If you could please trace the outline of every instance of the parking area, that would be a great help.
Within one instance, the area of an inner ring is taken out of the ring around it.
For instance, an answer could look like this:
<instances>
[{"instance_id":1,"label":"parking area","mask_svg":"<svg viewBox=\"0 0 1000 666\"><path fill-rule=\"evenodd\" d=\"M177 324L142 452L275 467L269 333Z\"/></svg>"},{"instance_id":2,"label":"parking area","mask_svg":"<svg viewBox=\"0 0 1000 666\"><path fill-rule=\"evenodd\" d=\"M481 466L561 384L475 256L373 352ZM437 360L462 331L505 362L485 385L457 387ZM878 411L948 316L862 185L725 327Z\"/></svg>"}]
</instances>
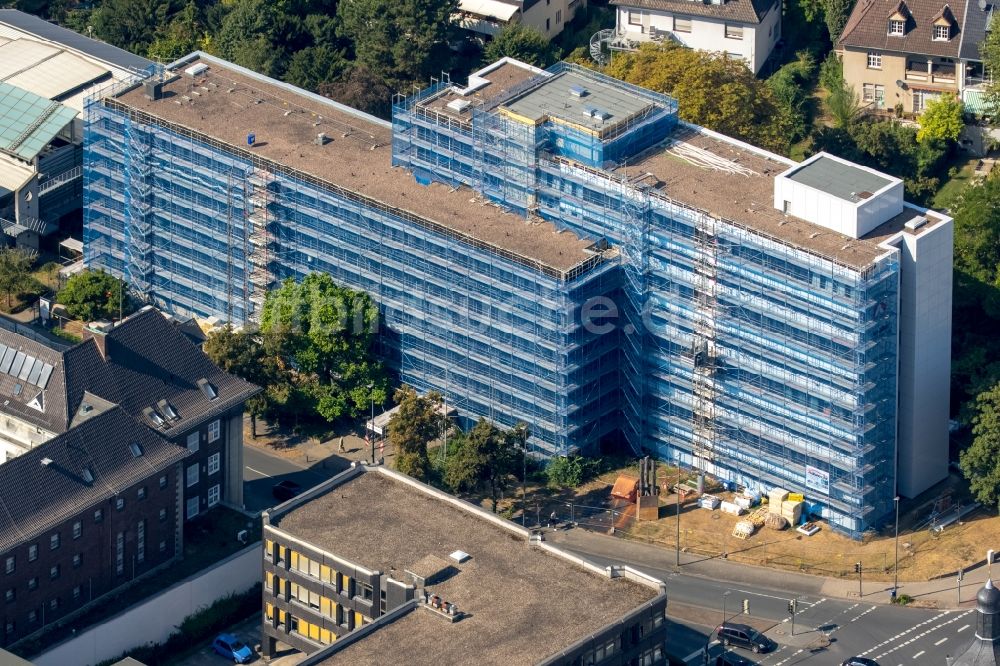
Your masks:
<instances>
[{"instance_id":1,"label":"parking area","mask_svg":"<svg viewBox=\"0 0 1000 666\"><path fill-rule=\"evenodd\" d=\"M214 652L211 647L211 639L205 641L205 645L196 652L170 662L174 666L222 666L233 662ZM225 633L231 633L253 649L260 644L260 619L259 615L254 616L227 629ZM257 653L250 663L255 664L261 664L265 663Z\"/></svg>"}]
</instances>

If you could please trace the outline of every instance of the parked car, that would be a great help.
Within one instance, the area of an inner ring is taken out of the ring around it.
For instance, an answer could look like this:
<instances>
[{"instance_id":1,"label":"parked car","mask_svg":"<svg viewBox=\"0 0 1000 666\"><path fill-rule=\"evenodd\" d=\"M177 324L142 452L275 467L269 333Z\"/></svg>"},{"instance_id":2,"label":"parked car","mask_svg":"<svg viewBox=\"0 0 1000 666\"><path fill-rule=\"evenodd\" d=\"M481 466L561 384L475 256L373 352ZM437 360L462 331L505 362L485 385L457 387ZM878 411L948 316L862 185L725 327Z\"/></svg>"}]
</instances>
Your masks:
<instances>
[{"instance_id":1,"label":"parked car","mask_svg":"<svg viewBox=\"0 0 1000 666\"><path fill-rule=\"evenodd\" d=\"M298 483L286 479L275 484L272 489L272 493L275 498L283 502L291 499L302 493L302 488Z\"/></svg>"},{"instance_id":2,"label":"parked car","mask_svg":"<svg viewBox=\"0 0 1000 666\"><path fill-rule=\"evenodd\" d=\"M253 658L253 651L233 634L224 633L217 636L213 642L212 647L215 652L227 658L233 660L237 664L246 664Z\"/></svg>"},{"instance_id":3,"label":"parked car","mask_svg":"<svg viewBox=\"0 0 1000 666\"><path fill-rule=\"evenodd\" d=\"M748 649L755 653L765 653L774 649L776 645L773 641L748 625L732 623L725 623L716 629L719 640L725 646L734 646Z\"/></svg>"},{"instance_id":4,"label":"parked car","mask_svg":"<svg viewBox=\"0 0 1000 666\"><path fill-rule=\"evenodd\" d=\"M857 656L846 659L841 666L879 666L878 662L873 659Z\"/></svg>"},{"instance_id":5,"label":"parked car","mask_svg":"<svg viewBox=\"0 0 1000 666\"><path fill-rule=\"evenodd\" d=\"M715 661L715 666L757 666L756 664L741 656L731 653L726 653L717 657Z\"/></svg>"}]
</instances>

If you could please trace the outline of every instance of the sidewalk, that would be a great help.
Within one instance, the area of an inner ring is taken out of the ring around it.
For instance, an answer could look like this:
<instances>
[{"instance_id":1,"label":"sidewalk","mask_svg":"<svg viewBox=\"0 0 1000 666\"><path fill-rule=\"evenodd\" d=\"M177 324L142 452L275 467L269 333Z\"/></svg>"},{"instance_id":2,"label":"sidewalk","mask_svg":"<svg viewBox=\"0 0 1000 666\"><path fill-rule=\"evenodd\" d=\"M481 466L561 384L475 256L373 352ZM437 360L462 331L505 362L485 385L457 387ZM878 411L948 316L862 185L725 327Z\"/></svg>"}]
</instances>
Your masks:
<instances>
[{"instance_id":1,"label":"sidewalk","mask_svg":"<svg viewBox=\"0 0 1000 666\"><path fill-rule=\"evenodd\" d=\"M719 580L786 589L790 588L806 594L853 600L858 600L858 578L836 579L729 562L720 558L708 558L681 552L680 569L675 568L676 555L675 550L576 528L568 530L551 532L546 535L546 540L581 552L663 570L672 570ZM976 594L985 583L989 570L985 563L966 573L961 584L961 603L958 594L959 583L954 577L924 582L900 582L898 595L906 594L914 599L915 604L944 609L967 608L974 607ZM861 582L864 602L882 604L890 603L891 582ZM995 564L995 574L1000 577L1000 564Z\"/></svg>"}]
</instances>

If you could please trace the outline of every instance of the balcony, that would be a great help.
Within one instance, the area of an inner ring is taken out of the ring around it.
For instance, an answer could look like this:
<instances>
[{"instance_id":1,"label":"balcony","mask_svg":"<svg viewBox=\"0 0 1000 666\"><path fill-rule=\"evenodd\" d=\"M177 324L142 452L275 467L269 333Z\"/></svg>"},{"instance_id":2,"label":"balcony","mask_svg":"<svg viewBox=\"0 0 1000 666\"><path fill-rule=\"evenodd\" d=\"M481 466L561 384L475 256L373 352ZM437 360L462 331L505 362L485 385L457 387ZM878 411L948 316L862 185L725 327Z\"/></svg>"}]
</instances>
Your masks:
<instances>
[{"instance_id":1,"label":"balcony","mask_svg":"<svg viewBox=\"0 0 1000 666\"><path fill-rule=\"evenodd\" d=\"M932 63L907 61L905 75L905 80L910 81L954 86L956 83L956 72L955 65L951 63Z\"/></svg>"}]
</instances>

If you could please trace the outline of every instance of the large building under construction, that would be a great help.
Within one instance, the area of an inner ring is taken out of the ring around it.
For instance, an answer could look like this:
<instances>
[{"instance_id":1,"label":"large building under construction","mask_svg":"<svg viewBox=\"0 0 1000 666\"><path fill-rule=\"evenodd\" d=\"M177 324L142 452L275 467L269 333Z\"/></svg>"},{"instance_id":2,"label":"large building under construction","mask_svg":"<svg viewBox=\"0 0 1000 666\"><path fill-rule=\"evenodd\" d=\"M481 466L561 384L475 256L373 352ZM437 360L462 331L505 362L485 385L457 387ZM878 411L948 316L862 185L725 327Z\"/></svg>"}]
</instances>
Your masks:
<instances>
[{"instance_id":1,"label":"large building under construction","mask_svg":"<svg viewBox=\"0 0 1000 666\"><path fill-rule=\"evenodd\" d=\"M444 81L394 102L392 124L199 53L87 103L85 150L85 260L122 276L150 301L179 314L216 315L239 325L258 315L266 291L279 280L318 271L372 295L382 307L387 357L405 382L421 390L439 390L464 417L486 416L505 426L528 422L533 450L543 455L595 450L606 439L625 439L632 447L759 491L778 486L805 493L809 508L855 537L890 513L895 495L914 496L946 475L952 240L951 219L904 203L902 181L823 153L800 164L678 120L675 100L565 63L543 71L506 59L474 73L464 87Z\"/></svg>"}]
</instances>

